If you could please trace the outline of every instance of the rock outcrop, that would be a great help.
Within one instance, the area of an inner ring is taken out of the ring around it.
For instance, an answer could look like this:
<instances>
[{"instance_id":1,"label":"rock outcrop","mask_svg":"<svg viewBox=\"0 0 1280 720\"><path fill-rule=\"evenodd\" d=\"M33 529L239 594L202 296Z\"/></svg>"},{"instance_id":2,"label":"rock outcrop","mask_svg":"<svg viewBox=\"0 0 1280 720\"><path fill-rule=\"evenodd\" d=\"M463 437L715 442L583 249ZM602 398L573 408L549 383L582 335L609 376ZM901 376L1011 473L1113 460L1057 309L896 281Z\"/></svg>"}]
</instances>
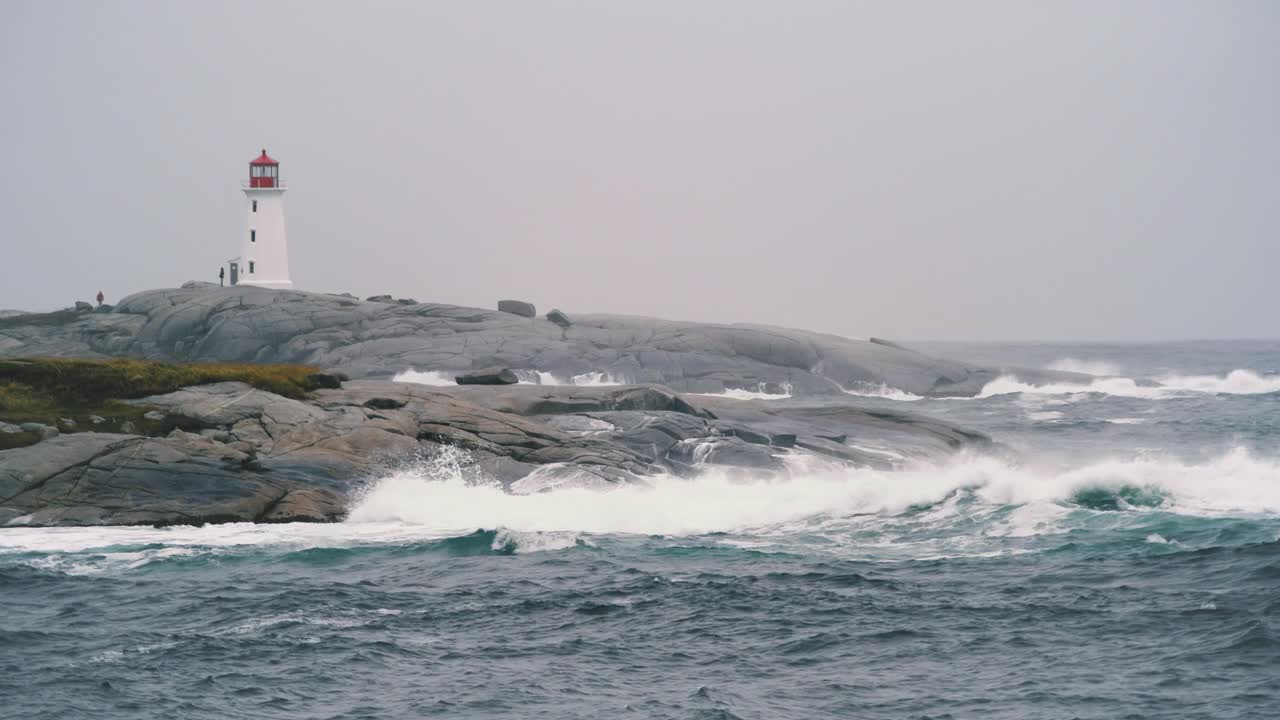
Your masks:
<instances>
[{"instance_id":1,"label":"rock outcrop","mask_svg":"<svg viewBox=\"0 0 1280 720\"><path fill-rule=\"evenodd\" d=\"M188 288L141 292L123 299L111 313L49 313L0 318L0 356L138 357L174 361L218 361L302 363L345 371L353 377L388 377L409 368L453 374L493 366L550 373L562 379L594 372L635 383L660 383L682 392L717 393L729 388L786 387L796 396L841 396L843 391L888 386L924 396L974 395L1003 371L940 359L892 345L799 330L752 325L724 325L602 315L576 315L570 328L532 316L532 308L520 314L428 303L401 305L384 295L371 302L340 296L242 286L224 288L195 282ZM1018 376L1032 382L1048 379L1088 382L1088 376L1023 369Z\"/></svg>"},{"instance_id":2,"label":"rock outcrop","mask_svg":"<svg viewBox=\"0 0 1280 720\"><path fill-rule=\"evenodd\" d=\"M502 312L508 313L528 318L532 318L536 317L536 309L534 305L527 302L516 300L502 300L498 302L498 310Z\"/></svg>"},{"instance_id":3,"label":"rock outcrop","mask_svg":"<svg viewBox=\"0 0 1280 720\"><path fill-rule=\"evenodd\" d=\"M163 436L36 428L44 438L32 445L0 451L0 525L166 524L229 521L327 521L341 518L361 488L391 471L452 448L464 450L474 476L518 492L533 492L564 483L607 485L667 473L687 475L720 468L736 473L785 473L792 459L891 468L890 454L902 460L940 458L962 447L990 445L987 437L911 414L859 410L845 398L765 402L706 398L691 400L662 386L583 387L522 385L436 387L378 380L358 380L315 392L310 400L289 399L237 382L216 383L132 401L179 427Z\"/></svg>"},{"instance_id":4,"label":"rock outcrop","mask_svg":"<svg viewBox=\"0 0 1280 720\"><path fill-rule=\"evenodd\" d=\"M512 370L505 368L486 368L484 369L458 374L454 379L457 385L514 385L519 382L519 378Z\"/></svg>"},{"instance_id":5,"label":"rock outcrop","mask_svg":"<svg viewBox=\"0 0 1280 720\"><path fill-rule=\"evenodd\" d=\"M565 313L558 309L553 309L546 314L547 320L565 329L569 328L573 323Z\"/></svg>"},{"instance_id":6,"label":"rock outcrop","mask_svg":"<svg viewBox=\"0 0 1280 720\"><path fill-rule=\"evenodd\" d=\"M341 518L365 484L425 458L462 452L470 478L501 483L511 492L537 492L565 483L601 486L664 474L690 475L717 470L752 475L782 474L825 464L891 468L909 461L939 459L964 448L993 446L986 436L911 413L866 408L846 390L893 388L924 396L973 395L1004 371L935 358L884 340L867 341L777 327L676 322L646 318L552 313L538 319L531 304L506 300L494 311L375 296L366 301L347 296L192 282L180 289L148 291L126 297L111 311L35 313L0 317L0 356L130 357L160 360L299 363L327 369L306 379L307 399L290 399L234 381L198 386L136 400L129 422L81 416L0 426L0 524L187 523L213 521L326 521ZM458 378L455 386L398 383L385 379L409 368L431 380ZM714 396L730 388L790 397L766 402ZM1019 370L1023 380L1088 380L1087 375ZM522 377L531 382L584 382L580 385L510 384Z\"/></svg>"}]
</instances>

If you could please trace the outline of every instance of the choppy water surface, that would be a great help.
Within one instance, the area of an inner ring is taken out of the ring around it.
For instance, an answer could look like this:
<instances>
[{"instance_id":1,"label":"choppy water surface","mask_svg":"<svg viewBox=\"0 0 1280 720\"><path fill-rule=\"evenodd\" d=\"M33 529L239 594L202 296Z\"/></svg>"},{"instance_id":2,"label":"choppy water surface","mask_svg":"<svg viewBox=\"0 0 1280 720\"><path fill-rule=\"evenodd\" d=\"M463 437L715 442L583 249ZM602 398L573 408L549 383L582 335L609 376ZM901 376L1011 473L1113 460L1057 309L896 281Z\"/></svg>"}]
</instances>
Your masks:
<instances>
[{"instance_id":1,"label":"choppy water surface","mask_svg":"<svg viewBox=\"0 0 1280 720\"><path fill-rule=\"evenodd\" d=\"M605 493L572 489L519 497L459 482L449 459L383 480L343 525L308 525L0 530L0 717L248 717L863 718L1256 718L1280 716L1280 378L1280 344L1236 343L1210 346L950 346L938 352L990 363L1069 367L1112 377L1080 386L1032 388L1006 377L973 400L863 399L868 405L907 408L984 429L1022 458L962 457L942 467L910 467L894 473L798 467L789 481L744 483L720 475Z\"/></svg>"}]
</instances>

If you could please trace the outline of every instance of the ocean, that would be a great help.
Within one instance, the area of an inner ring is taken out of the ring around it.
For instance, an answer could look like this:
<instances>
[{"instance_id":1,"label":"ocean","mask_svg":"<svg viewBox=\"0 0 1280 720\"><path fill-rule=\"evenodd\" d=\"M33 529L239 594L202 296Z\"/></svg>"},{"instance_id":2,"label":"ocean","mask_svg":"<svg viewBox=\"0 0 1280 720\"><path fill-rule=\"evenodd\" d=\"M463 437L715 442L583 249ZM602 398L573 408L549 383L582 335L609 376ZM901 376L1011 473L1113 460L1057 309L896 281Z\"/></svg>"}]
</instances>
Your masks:
<instances>
[{"instance_id":1,"label":"ocean","mask_svg":"<svg viewBox=\"0 0 1280 720\"><path fill-rule=\"evenodd\" d=\"M1280 343L1243 341L1158 344L924 344L927 352L986 364L1070 369L1100 376L1091 382L1035 387L1005 376L971 399L921 399L890 388L861 388L855 402L922 413L984 431L1001 444L997 451L889 472L794 461L789 479L748 481L718 473L602 492L569 488L522 497L458 480L465 454L447 454L374 483L345 523L151 528L3 528L0 537L0 717L9 718L794 718L1280 718Z\"/></svg>"}]
</instances>

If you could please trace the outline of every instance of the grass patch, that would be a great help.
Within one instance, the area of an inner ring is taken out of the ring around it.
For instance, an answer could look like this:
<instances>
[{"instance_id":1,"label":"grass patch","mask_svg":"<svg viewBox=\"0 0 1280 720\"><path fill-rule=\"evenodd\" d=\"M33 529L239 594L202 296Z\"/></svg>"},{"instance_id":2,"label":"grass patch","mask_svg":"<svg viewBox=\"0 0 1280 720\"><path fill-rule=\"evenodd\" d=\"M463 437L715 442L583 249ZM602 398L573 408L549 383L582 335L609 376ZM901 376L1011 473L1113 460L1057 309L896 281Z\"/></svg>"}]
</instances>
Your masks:
<instances>
[{"instance_id":1,"label":"grass patch","mask_svg":"<svg viewBox=\"0 0 1280 720\"><path fill-rule=\"evenodd\" d=\"M56 358L0 359L0 383L19 384L64 402L79 402L109 399L128 399L172 392L183 387L227 381L240 381L262 390L297 399L302 398L318 386L315 377L319 370L313 367L298 365L233 363L187 363L179 364L129 359L92 360Z\"/></svg>"},{"instance_id":2,"label":"grass patch","mask_svg":"<svg viewBox=\"0 0 1280 720\"><path fill-rule=\"evenodd\" d=\"M173 392L184 387L227 381L244 382L256 388L295 399L305 398L313 389L335 386L333 378L310 366L233 363L197 363L179 364L127 359L93 360L54 358L0 359L0 420L8 423L37 422L57 427L64 432L88 431L133 433L151 435L164 434L181 425L174 419L155 420L144 417L151 407L128 404L122 401ZM29 438L7 438L15 443Z\"/></svg>"},{"instance_id":3,"label":"grass patch","mask_svg":"<svg viewBox=\"0 0 1280 720\"><path fill-rule=\"evenodd\" d=\"M0 451L32 445L40 441L42 437L41 433L23 431L14 433L0 432Z\"/></svg>"}]
</instances>

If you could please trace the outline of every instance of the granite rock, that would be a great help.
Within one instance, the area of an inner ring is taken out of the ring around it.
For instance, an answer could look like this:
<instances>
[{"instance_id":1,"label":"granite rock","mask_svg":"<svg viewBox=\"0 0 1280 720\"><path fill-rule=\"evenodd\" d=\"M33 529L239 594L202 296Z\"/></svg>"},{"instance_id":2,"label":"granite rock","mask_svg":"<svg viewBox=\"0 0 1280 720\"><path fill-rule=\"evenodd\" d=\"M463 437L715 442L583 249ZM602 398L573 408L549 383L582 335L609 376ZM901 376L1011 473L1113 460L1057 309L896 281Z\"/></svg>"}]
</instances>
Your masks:
<instances>
[{"instance_id":1,"label":"granite rock","mask_svg":"<svg viewBox=\"0 0 1280 720\"><path fill-rule=\"evenodd\" d=\"M938 459L965 447L990 447L984 436L914 415L856 409L849 398L793 400L770 404L714 398L688 398L660 385L601 387L515 385L437 387L377 380L353 380L304 400L286 398L236 382L217 383L131 401L177 421L178 428L161 437L91 432L50 433L34 445L0 451L0 524L52 525L193 523L231 521L330 521L342 518L362 489L398 468L415 465L450 448L463 453L472 472L516 492L535 492L566 483L598 487L665 474L692 475L718 468L727 472L788 473L788 458L810 456L838 464L892 467L885 456L833 441L838 432L864 445L897 447L902 457ZM792 447L781 447L778 438L790 436Z\"/></svg>"},{"instance_id":2,"label":"granite rock","mask_svg":"<svg viewBox=\"0 0 1280 720\"><path fill-rule=\"evenodd\" d=\"M595 373L635 383L660 383L681 392L719 393L731 388L786 388L796 396L840 396L844 390L889 386L922 396L971 396L1005 371L936 358L898 346L800 330L755 325L694 323L607 315L576 315L567 330L551 322L527 322L528 315L429 303L361 302L340 296L247 286L223 287L196 284L189 288L147 291L124 298L112 312L23 315L0 319L0 356L136 357L180 361L294 362L343 371L355 378L387 377L409 368L453 374L493 366L549 373L562 378ZM1031 382L1046 380L1089 382L1088 376L1040 370L1018 370L1019 377Z\"/></svg>"},{"instance_id":3,"label":"granite rock","mask_svg":"<svg viewBox=\"0 0 1280 720\"><path fill-rule=\"evenodd\" d=\"M546 314L547 320L565 329L569 328L573 323L565 313L558 309L553 309Z\"/></svg>"},{"instance_id":4,"label":"granite rock","mask_svg":"<svg viewBox=\"0 0 1280 720\"><path fill-rule=\"evenodd\" d=\"M454 379L457 385L513 385L519 382L518 376L511 369L494 367L477 370L456 375Z\"/></svg>"},{"instance_id":5,"label":"granite rock","mask_svg":"<svg viewBox=\"0 0 1280 720\"><path fill-rule=\"evenodd\" d=\"M502 300L498 302L498 310L502 312L508 313L528 318L532 318L536 317L536 309L534 305L527 302L516 300Z\"/></svg>"}]
</instances>

